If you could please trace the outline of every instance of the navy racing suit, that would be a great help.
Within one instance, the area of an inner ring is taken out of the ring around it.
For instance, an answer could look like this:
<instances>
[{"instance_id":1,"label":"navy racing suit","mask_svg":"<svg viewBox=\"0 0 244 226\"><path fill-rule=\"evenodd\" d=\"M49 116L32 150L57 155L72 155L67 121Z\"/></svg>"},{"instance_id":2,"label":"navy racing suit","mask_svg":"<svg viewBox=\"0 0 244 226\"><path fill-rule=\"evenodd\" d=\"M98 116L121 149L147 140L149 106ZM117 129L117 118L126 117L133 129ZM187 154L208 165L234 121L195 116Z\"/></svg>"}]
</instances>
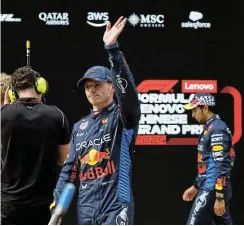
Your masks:
<instances>
[{"instance_id":1,"label":"navy racing suit","mask_svg":"<svg viewBox=\"0 0 244 226\"><path fill-rule=\"evenodd\" d=\"M134 208L131 184L132 162L132 155L138 129L140 116L140 105L132 73L130 71L122 53L118 49L117 43L112 46L105 46L108 52L111 66L112 81L114 85L117 100L97 113L92 111L88 116L75 123L73 128L70 152L67 157L59 177L54 194L55 204L57 202L66 182L73 182L78 174L79 176L79 191L77 207L78 223L82 225L87 224L133 224Z\"/></svg>"},{"instance_id":2,"label":"navy racing suit","mask_svg":"<svg viewBox=\"0 0 244 226\"><path fill-rule=\"evenodd\" d=\"M199 190L192 207L187 224L210 224L204 220L211 220L215 224L232 224L232 223L229 211L229 203L232 196L232 190L230 180L231 172L234 163L235 153L232 147L232 137L231 132L225 123L220 119L219 115L215 115L207 121L203 131L199 138L198 151L198 174L195 180L194 186ZM224 194L226 212L222 217L214 215L214 205L216 198L216 192Z\"/></svg>"}]
</instances>

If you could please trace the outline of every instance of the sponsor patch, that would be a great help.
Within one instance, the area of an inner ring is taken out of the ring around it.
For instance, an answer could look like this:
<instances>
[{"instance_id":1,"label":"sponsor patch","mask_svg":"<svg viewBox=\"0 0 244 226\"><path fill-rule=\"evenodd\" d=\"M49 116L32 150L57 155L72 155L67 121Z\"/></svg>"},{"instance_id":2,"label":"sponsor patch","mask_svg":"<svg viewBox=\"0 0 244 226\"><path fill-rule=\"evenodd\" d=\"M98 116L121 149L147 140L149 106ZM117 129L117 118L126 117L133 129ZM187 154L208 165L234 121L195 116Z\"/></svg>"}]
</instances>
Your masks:
<instances>
[{"instance_id":1,"label":"sponsor patch","mask_svg":"<svg viewBox=\"0 0 244 226\"><path fill-rule=\"evenodd\" d=\"M87 128L88 124L88 121L83 122L81 123L79 128L82 130L85 130L83 129Z\"/></svg>"},{"instance_id":2,"label":"sponsor patch","mask_svg":"<svg viewBox=\"0 0 244 226\"><path fill-rule=\"evenodd\" d=\"M212 151L221 151L225 148L221 145L216 145L212 147Z\"/></svg>"}]
</instances>

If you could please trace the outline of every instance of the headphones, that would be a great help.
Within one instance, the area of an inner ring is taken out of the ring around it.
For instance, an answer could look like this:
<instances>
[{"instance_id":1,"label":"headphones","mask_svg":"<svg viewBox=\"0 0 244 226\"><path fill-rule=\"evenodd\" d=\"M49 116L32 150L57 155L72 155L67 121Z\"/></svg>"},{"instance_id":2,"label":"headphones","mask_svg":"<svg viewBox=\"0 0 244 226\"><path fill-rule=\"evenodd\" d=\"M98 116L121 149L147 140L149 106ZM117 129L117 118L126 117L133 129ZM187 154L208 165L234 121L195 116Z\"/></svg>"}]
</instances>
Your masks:
<instances>
[{"instance_id":1,"label":"headphones","mask_svg":"<svg viewBox=\"0 0 244 226\"><path fill-rule=\"evenodd\" d=\"M48 82L42 77L41 77L39 73L34 71L35 70L30 69L30 70L33 74L35 77L34 86L35 90L37 93L38 94L46 94L48 90ZM9 89L8 93L9 97L12 102L18 100L19 98L18 94L14 87L13 86Z\"/></svg>"}]
</instances>

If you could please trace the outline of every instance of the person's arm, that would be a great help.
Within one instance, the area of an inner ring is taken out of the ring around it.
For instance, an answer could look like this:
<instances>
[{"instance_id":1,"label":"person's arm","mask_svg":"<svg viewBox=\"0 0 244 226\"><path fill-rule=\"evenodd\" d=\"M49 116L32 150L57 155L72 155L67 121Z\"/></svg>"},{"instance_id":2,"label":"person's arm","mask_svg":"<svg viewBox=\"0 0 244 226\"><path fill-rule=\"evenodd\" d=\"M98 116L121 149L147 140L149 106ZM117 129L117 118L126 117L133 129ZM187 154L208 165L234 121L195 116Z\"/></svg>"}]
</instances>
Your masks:
<instances>
[{"instance_id":1,"label":"person's arm","mask_svg":"<svg viewBox=\"0 0 244 226\"><path fill-rule=\"evenodd\" d=\"M109 56L109 60L111 67L112 75L112 79L114 86L116 95L120 109L122 118L125 125L127 129L133 128L134 126L138 125L141 113L140 108L140 104L133 76L126 62L122 52L118 48L117 38L124 28L126 22L126 18L120 17L118 21L114 25L111 29L111 24L108 24L103 39L105 44L105 48L107 51Z\"/></svg>"},{"instance_id":2,"label":"person's arm","mask_svg":"<svg viewBox=\"0 0 244 226\"><path fill-rule=\"evenodd\" d=\"M69 125L66 117L63 112L62 112L59 110L62 114L62 123L61 121L62 127L60 133L59 147L58 149L57 158L58 164L62 166L69 152L70 147L69 140L70 142L69 129Z\"/></svg>"},{"instance_id":3,"label":"person's arm","mask_svg":"<svg viewBox=\"0 0 244 226\"><path fill-rule=\"evenodd\" d=\"M54 202L51 204L50 209L54 208L62 192L65 185L65 184L69 182L74 183L77 175L78 169L78 159L76 155L76 149L75 151L74 141L76 136L77 126L79 124L75 124L73 128L71 140L70 145L70 149L65 161L64 162L62 169L60 173L59 178L54 191Z\"/></svg>"},{"instance_id":4,"label":"person's arm","mask_svg":"<svg viewBox=\"0 0 244 226\"><path fill-rule=\"evenodd\" d=\"M198 177L197 175L194 181L193 186L197 189L199 189L198 184Z\"/></svg>"},{"instance_id":5,"label":"person's arm","mask_svg":"<svg viewBox=\"0 0 244 226\"><path fill-rule=\"evenodd\" d=\"M227 129L214 129L210 136L210 148L212 155L214 161L216 166L216 182L215 187L216 193L216 197L224 198L224 192L229 182L229 178L232 167L231 159L230 156L230 152L232 145L231 135L227 132Z\"/></svg>"},{"instance_id":6,"label":"person's arm","mask_svg":"<svg viewBox=\"0 0 244 226\"><path fill-rule=\"evenodd\" d=\"M58 152L58 158L57 156L58 160L58 164L61 166L63 166L63 164L69 152L70 146L70 144L65 144L63 145L59 145Z\"/></svg>"}]
</instances>

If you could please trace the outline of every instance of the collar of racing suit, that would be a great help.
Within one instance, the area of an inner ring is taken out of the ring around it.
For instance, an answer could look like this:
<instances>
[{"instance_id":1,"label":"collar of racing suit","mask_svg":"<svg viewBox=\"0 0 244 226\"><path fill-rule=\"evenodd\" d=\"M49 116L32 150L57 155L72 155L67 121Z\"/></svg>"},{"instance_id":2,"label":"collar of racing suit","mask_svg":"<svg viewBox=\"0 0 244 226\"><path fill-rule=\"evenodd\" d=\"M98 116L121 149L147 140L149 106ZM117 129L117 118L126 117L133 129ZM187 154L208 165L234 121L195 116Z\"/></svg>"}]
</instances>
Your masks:
<instances>
[{"instance_id":1,"label":"collar of racing suit","mask_svg":"<svg viewBox=\"0 0 244 226\"><path fill-rule=\"evenodd\" d=\"M210 123L216 119L220 119L219 115L217 114L214 115L214 116L207 120L207 121L203 127L204 129L208 127Z\"/></svg>"},{"instance_id":2,"label":"collar of racing suit","mask_svg":"<svg viewBox=\"0 0 244 226\"><path fill-rule=\"evenodd\" d=\"M113 110L116 105L116 104L113 100L113 102L99 111L97 111L91 110L92 118L94 119L100 115L106 114L107 113Z\"/></svg>"}]
</instances>

